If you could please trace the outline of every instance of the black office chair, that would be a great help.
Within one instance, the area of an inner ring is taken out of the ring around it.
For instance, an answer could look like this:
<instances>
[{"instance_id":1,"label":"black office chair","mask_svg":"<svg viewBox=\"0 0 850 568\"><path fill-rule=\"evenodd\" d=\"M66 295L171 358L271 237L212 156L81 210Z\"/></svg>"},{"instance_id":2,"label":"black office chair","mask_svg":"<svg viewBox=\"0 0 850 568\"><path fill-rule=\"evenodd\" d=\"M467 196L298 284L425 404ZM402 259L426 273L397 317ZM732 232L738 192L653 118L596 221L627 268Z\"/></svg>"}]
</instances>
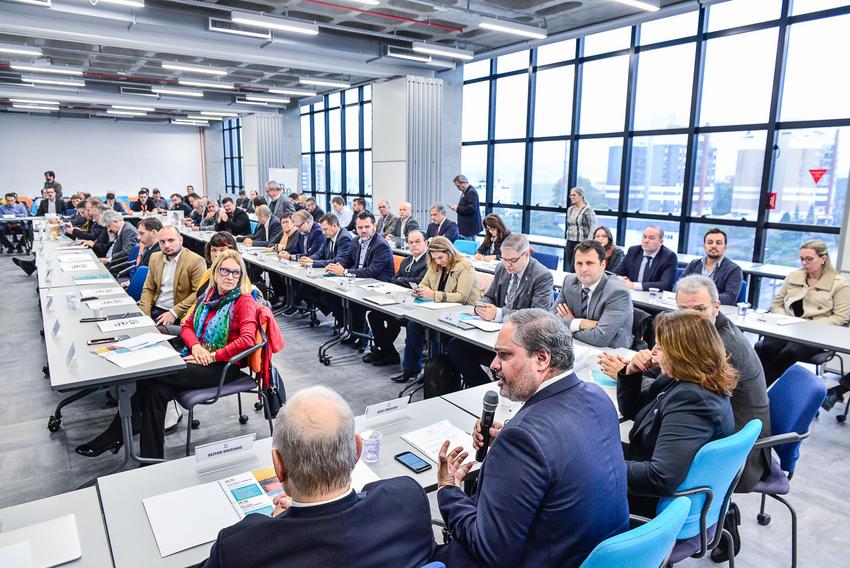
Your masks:
<instances>
[{"instance_id":1,"label":"black office chair","mask_svg":"<svg viewBox=\"0 0 850 568\"><path fill-rule=\"evenodd\" d=\"M651 349L655 346L654 323L654 315L638 308L633 308L634 312L632 330L633 341L631 346L631 350L638 351L645 349Z\"/></svg>"}]
</instances>

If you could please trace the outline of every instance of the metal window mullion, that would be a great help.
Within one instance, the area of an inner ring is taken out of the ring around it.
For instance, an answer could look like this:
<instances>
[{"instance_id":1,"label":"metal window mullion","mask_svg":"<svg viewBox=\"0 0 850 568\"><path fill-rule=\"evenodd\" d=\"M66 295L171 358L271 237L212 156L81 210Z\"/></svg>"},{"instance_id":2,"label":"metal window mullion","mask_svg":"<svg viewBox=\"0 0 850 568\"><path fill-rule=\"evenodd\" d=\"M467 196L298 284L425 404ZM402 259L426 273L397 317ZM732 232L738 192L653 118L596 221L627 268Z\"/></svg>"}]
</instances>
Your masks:
<instances>
[{"instance_id":1,"label":"metal window mullion","mask_svg":"<svg viewBox=\"0 0 850 568\"><path fill-rule=\"evenodd\" d=\"M631 49L629 53L629 69L627 83L627 92L625 112L624 127L622 139L620 188L618 208L621 215L629 209L630 164L631 160L632 139L630 134L634 121L635 98L638 67L638 57L634 50L639 38L637 25L632 28L631 41ZM625 222L622 231L618 231L618 235L622 232L624 238L626 230ZM618 218L618 230L620 224Z\"/></svg>"},{"instance_id":2,"label":"metal window mullion","mask_svg":"<svg viewBox=\"0 0 850 568\"><path fill-rule=\"evenodd\" d=\"M494 155L495 149L493 141L495 132L496 80L492 77L495 64L495 58L490 60L490 70L488 100L488 120L487 135L486 178L487 186L485 191L486 195L485 202L485 213L490 214L493 209L493 203L494 199L493 192L494 162Z\"/></svg>"},{"instance_id":3,"label":"metal window mullion","mask_svg":"<svg viewBox=\"0 0 850 568\"><path fill-rule=\"evenodd\" d=\"M521 229L524 234L530 234L530 212L527 208L531 201L532 185L531 187L533 154L533 147L530 141L534 135L534 123L536 100L536 73L532 71L536 60L536 50L532 49L529 52L529 66L526 71L528 73L527 82L526 132L525 147L525 166L523 180L523 193L521 202L523 206L521 221Z\"/></svg>"}]
</instances>

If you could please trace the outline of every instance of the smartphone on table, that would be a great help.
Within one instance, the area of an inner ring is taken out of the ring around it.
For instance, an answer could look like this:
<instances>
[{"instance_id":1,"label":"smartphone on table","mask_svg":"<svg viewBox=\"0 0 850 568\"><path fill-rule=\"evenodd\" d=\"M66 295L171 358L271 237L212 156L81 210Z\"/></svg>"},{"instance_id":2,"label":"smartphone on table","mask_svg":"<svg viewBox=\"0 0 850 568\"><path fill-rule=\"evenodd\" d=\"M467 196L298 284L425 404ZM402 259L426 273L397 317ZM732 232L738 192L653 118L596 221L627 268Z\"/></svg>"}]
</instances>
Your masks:
<instances>
[{"instance_id":1,"label":"smartphone on table","mask_svg":"<svg viewBox=\"0 0 850 568\"><path fill-rule=\"evenodd\" d=\"M412 452L406 451L394 456L396 460L409 469L416 473L420 473L432 468L431 464L430 464L423 459Z\"/></svg>"}]
</instances>

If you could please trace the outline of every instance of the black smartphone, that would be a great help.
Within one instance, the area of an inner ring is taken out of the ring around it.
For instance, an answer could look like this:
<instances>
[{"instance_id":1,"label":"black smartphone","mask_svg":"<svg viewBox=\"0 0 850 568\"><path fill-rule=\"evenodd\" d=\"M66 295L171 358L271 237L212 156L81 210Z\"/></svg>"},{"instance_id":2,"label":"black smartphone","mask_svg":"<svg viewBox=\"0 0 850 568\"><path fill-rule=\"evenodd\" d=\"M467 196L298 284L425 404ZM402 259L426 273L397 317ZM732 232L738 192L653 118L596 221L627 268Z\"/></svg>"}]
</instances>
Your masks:
<instances>
[{"instance_id":1,"label":"black smartphone","mask_svg":"<svg viewBox=\"0 0 850 568\"><path fill-rule=\"evenodd\" d=\"M93 339L87 341L87 345L91 346L98 345L106 344L124 340L129 338L129 336L125 334L114 337L110 337Z\"/></svg>"},{"instance_id":2,"label":"black smartphone","mask_svg":"<svg viewBox=\"0 0 850 568\"><path fill-rule=\"evenodd\" d=\"M416 473L420 473L432 468L431 464L430 464L415 454L409 451L406 451L394 456L396 460L409 469Z\"/></svg>"},{"instance_id":3,"label":"black smartphone","mask_svg":"<svg viewBox=\"0 0 850 568\"><path fill-rule=\"evenodd\" d=\"M85 317L87 318L83 318L79 319L80 323L85 323L98 322L107 321L107 317Z\"/></svg>"}]
</instances>

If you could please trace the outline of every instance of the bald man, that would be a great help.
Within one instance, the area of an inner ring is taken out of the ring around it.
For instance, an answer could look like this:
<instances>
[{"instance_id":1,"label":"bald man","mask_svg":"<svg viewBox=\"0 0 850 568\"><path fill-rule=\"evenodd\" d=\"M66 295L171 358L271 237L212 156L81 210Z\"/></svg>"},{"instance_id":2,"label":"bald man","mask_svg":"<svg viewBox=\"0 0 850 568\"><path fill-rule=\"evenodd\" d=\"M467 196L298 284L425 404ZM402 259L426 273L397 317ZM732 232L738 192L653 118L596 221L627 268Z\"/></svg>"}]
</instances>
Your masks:
<instances>
[{"instance_id":1,"label":"bald man","mask_svg":"<svg viewBox=\"0 0 850 568\"><path fill-rule=\"evenodd\" d=\"M412 205L408 202L402 202L399 206L399 215L396 223L389 235L397 237L402 237L406 239L411 231L420 230L420 227L418 221L412 217Z\"/></svg>"}]
</instances>

